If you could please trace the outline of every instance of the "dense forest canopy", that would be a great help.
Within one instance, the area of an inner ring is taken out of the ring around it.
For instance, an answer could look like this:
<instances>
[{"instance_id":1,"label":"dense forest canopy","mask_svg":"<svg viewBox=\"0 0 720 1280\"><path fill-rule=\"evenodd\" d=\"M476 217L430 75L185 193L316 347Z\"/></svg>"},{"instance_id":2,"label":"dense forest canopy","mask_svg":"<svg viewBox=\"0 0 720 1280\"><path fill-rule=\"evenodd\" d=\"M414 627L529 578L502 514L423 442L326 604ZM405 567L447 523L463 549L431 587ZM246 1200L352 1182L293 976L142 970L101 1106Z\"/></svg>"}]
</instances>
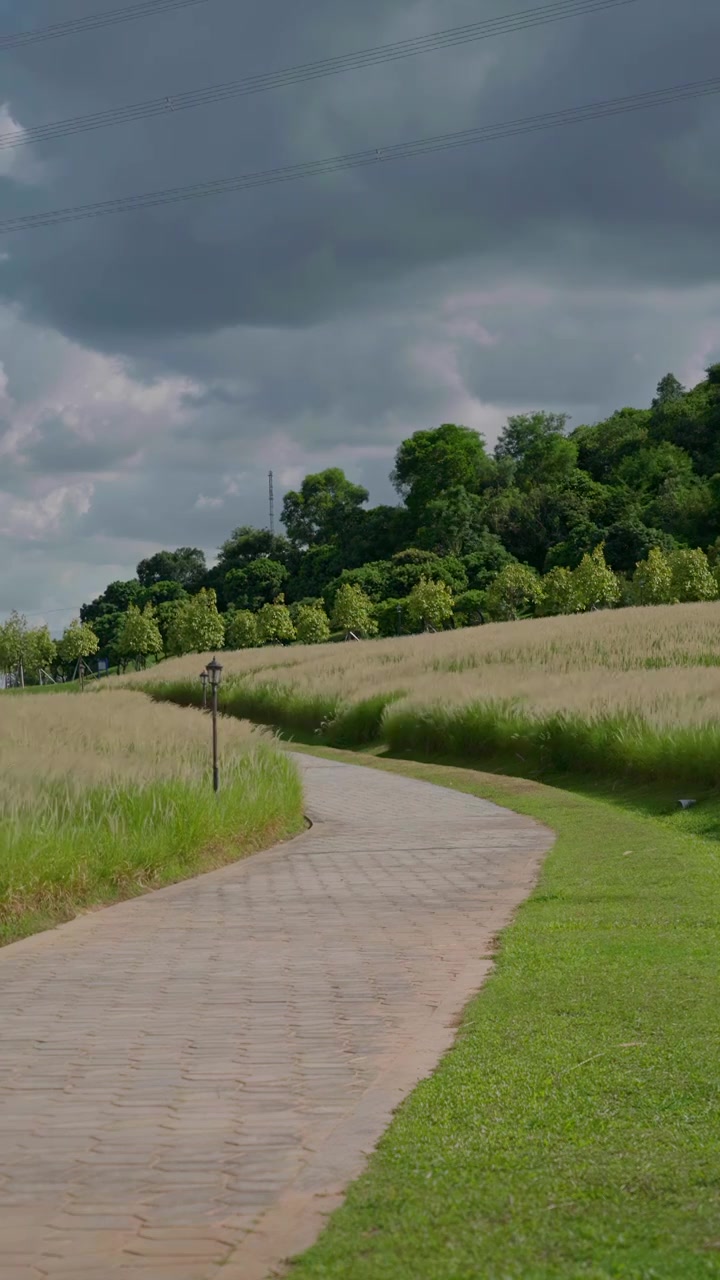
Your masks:
<instances>
[{"instance_id":1,"label":"dense forest canopy","mask_svg":"<svg viewBox=\"0 0 720 1280\"><path fill-rule=\"evenodd\" d=\"M288 639L287 607L309 637L326 638L327 622L309 614L314 609L349 617L347 601L370 601L368 629L394 634L405 605L405 626L426 605L442 625L478 621L487 609L496 617L499 587L518 601L501 616L536 609L542 594L559 611L569 607L571 572L591 563L615 571L602 603L623 603L623 586L651 556L652 576L671 574L663 565L675 555L676 579L702 578L707 597L707 569L716 570L720 548L720 364L715 364L700 385L686 391L671 373L661 379L649 409L621 408L604 421L568 430L565 414L538 412L510 416L492 453L476 430L450 423L416 432L398 447L391 479L400 499L397 506L368 506L368 492L335 467L305 477L299 489L285 494L281 516L283 535L243 525L230 532L211 568L198 548L163 550L140 562L134 580L112 583L80 613L99 639L99 653L116 659L123 626L126 638L151 628L153 646L177 652L178 609L194 600L195 622L185 621L186 647L199 649L224 633L231 644L233 618L237 642L254 633L253 614L265 639ZM206 616L216 607L225 620L224 632L214 631ZM703 552L702 563L677 556L681 550ZM436 604L421 593L434 583Z\"/></svg>"}]
</instances>

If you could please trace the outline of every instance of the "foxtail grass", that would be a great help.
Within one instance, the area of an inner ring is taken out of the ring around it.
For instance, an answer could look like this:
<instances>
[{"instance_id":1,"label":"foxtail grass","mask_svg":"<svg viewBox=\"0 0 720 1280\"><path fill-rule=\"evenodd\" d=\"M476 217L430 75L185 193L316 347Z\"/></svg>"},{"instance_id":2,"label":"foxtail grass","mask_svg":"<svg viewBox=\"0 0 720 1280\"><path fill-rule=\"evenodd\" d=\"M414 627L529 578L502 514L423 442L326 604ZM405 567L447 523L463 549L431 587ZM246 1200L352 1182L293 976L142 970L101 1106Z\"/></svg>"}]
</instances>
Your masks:
<instances>
[{"instance_id":1,"label":"foxtail grass","mask_svg":"<svg viewBox=\"0 0 720 1280\"><path fill-rule=\"evenodd\" d=\"M221 783L218 795L212 791L208 719L173 707L155 706L142 695L125 691L117 694L77 695L58 700L14 700L5 706L0 733L0 771L4 779L0 802L0 942L7 942L70 918L79 911L158 887L222 864L298 831L302 825L302 787L293 761L275 747L270 737L229 718L220 725Z\"/></svg>"}]
</instances>

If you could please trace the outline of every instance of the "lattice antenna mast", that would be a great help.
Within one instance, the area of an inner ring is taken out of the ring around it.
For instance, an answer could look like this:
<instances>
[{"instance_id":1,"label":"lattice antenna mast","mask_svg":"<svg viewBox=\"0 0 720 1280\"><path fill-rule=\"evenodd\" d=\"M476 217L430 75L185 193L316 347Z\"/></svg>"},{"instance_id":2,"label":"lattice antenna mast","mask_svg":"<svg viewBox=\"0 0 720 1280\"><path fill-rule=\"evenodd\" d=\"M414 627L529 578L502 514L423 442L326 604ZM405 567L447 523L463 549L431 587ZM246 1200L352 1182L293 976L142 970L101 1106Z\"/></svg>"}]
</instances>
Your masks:
<instances>
[{"instance_id":1,"label":"lattice antenna mast","mask_svg":"<svg viewBox=\"0 0 720 1280\"><path fill-rule=\"evenodd\" d=\"M269 529L271 534L274 538L274 498L273 475L272 469L270 470L268 475L269 485Z\"/></svg>"}]
</instances>

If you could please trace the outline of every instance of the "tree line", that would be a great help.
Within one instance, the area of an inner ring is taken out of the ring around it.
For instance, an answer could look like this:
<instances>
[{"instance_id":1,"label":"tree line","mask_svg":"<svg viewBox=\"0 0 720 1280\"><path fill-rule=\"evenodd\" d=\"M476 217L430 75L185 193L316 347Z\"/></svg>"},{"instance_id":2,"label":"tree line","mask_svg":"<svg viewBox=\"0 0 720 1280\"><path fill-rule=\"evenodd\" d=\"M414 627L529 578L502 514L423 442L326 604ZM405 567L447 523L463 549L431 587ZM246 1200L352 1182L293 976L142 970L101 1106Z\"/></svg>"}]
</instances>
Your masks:
<instances>
[{"instance_id":1,"label":"tree line","mask_svg":"<svg viewBox=\"0 0 720 1280\"><path fill-rule=\"evenodd\" d=\"M285 494L281 516L283 535L249 526L237 527L220 548L216 563L209 567L201 550L189 547L160 551L139 563L135 578L111 583L98 598L84 605L57 652L74 653L82 627L89 650L119 665L156 656L269 643L318 643L348 635L388 635L509 618L631 604L716 598L720 593L720 363L689 391L670 373L661 379L649 409L622 408L605 420L568 431L566 414L539 412L510 416L492 453L477 432L454 423L416 432L399 445L391 477L399 503L368 507L368 492L335 467L305 477L298 490ZM7 662L0 630L0 669Z\"/></svg>"}]
</instances>

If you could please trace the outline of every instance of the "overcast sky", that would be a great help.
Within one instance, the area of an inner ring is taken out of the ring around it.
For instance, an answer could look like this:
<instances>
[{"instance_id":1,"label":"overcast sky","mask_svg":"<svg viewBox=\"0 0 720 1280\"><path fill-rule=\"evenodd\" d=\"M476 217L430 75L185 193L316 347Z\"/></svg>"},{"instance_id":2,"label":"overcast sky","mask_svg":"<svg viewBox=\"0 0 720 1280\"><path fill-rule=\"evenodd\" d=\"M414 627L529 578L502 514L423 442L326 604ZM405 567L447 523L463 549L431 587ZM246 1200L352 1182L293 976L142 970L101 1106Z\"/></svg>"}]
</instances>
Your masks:
<instances>
[{"instance_id":1,"label":"overcast sky","mask_svg":"<svg viewBox=\"0 0 720 1280\"><path fill-rule=\"evenodd\" d=\"M492 445L508 413L539 408L567 412L574 427L628 404L645 406L668 369L690 385L720 356L720 94L578 125L250 191L0 237L0 618L15 607L58 629L112 579L132 576L139 559L162 547L200 545L210 554L239 523L267 523L267 470L274 468L278 498L310 471L336 464L369 488L374 501L393 500L388 478L397 442L413 431L453 420L479 429ZM717 0L637 0L629 5L402 61L39 145L0 151L0 218L269 168L530 115L717 75L720 11ZM528 8L534 0L420 0L208 0L196 7L0 53L0 133L344 53ZM122 0L0 0L0 35L117 7Z\"/></svg>"}]
</instances>

